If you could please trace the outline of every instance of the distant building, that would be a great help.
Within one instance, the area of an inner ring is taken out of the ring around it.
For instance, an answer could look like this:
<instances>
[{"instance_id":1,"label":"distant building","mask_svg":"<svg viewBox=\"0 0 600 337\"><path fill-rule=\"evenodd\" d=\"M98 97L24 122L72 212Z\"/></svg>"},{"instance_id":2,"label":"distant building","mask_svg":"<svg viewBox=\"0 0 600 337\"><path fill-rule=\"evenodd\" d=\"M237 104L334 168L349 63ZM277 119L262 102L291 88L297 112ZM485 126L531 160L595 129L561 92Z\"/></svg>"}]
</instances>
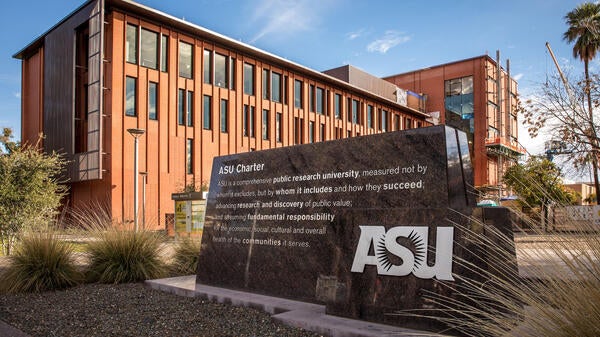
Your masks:
<instances>
[{"instance_id":1,"label":"distant building","mask_svg":"<svg viewBox=\"0 0 600 337\"><path fill-rule=\"evenodd\" d=\"M468 134L474 170L474 183L481 197L498 199L509 194L504 188L501 179L506 169L515 163L518 157L524 154L525 150L518 142L517 112L515 108L517 97L517 83L510 75L508 61L506 70L499 65L499 52L496 60L486 55L430 67L384 78L399 87L412 91L426 94L426 111L433 115L437 111L442 123L461 129Z\"/></svg>"},{"instance_id":2,"label":"distant building","mask_svg":"<svg viewBox=\"0 0 600 337\"><path fill-rule=\"evenodd\" d=\"M598 202L593 202L585 201L590 199L590 197L596 194L594 183L589 183L579 182L581 183L565 184L565 188L569 189L577 193L578 197L577 204L580 205L594 205Z\"/></svg>"},{"instance_id":3,"label":"distant building","mask_svg":"<svg viewBox=\"0 0 600 337\"><path fill-rule=\"evenodd\" d=\"M45 135L43 146L46 151L58 150L69 158L70 206L83 207L92 202L106 203L114 219L127 222L133 219L134 138L126 131L131 128L143 129L146 133L140 137L139 171L146 172L146 219L153 220L146 226L154 229L163 228L174 212L171 194L182 191L185 186L209 182L212 162L215 156L365 135L431 125L425 112L422 97L405 91L380 79L369 88L316 71L145 6L124 0L89 0L13 56L22 60L22 142L34 144L40 132Z\"/></svg>"}]
</instances>

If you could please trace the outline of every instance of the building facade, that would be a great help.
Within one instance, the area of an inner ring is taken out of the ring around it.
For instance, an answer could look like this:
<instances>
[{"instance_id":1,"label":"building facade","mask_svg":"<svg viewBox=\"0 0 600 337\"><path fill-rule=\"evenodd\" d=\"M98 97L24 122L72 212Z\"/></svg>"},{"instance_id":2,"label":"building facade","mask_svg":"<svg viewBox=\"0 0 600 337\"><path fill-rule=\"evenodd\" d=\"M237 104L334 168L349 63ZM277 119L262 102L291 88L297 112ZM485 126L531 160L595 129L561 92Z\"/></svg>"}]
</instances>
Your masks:
<instances>
[{"instance_id":1,"label":"building facade","mask_svg":"<svg viewBox=\"0 0 600 337\"><path fill-rule=\"evenodd\" d=\"M106 205L115 219L125 222L133 220L134 168L134 139L126 130L139 128L145 132L139 139L139 170L145 174L145 208L146 228L162 229L173 210L171 194L209 182L212 162L215 156L365 135L431 125L420 101L413 103L398 101L327 74L321 73L142 5L126 0L89 0L15 55L22 63L22 142L34 144L40 133L44 133L43 146L45 150L62 152L70 162L66 173L70 179L69 205L76 208L95 203Z\"/></svg>"},{"instance_id":2,"label":"building facade","mask_svg":"<svg viewBox=\"0 0 600 337\"><path fill-rule=\"evenodd\" d=\"M525 153L525 149L518 143L517 104L517 83L510 75L510 62L503 68L500 63L500 55L498 51L496 60L486 55L449 63L391 76L384 78L400 88L427 94L426 111L439 116L441 123L461 129L468 134L474 172L474 183L482 198L493 198L497 200L508 194L502 183L502 177L506 169L515 163L518 158Z\"/></svg>"}]
</instances>

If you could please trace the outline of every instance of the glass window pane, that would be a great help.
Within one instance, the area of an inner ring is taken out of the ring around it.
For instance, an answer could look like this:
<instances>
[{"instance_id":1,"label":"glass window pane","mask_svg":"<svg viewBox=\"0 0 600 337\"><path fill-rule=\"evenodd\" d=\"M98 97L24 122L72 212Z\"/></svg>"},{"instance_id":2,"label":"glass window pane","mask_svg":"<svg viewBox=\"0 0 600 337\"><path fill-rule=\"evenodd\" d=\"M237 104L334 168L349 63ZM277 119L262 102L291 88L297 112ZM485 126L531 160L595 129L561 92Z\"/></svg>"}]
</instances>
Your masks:
<instances>
[{"instance_id":1,"label":"glass window pane","mask_svg":"<svg viewBox=\"0 0 600 337\"><path fill-rule=\"evenodd\" d=\"M193 69L193 54L192 45L181 41L179 43L179 76L192 79Z\"/></svg>"},{"instance_id":2,"label":"glass window pane","mask_svg":"<svg viewBox=\"0 0 600 337\"><path fill-rule=\"evenodd\" d=\"M179 125L184 125L185 104L185 90L183 89L179 89L178 92L178 107L177 120Z\"/></svg>"},{"instance_id":3,"label":"glass window pane","mask_svg":"<svg viewBox=\"0 0 600 337\"><path fill-rule=\"evenodd\" d=\"M203 82L207 84L212 84L212 51L210 50L206 50L206 48L203 52L203 59L204 57L203 64Z\"/></svg>"},{"instance_id":4,"label":"glass window pane","mask_svg":"<svg viewBox=\"0 0 600 337\"><path fill-rule=\"evenodd\" d=\"M368 105L367 110L367 125L369 128L373 128L373 107L374 106Z\"/></svg>"},{"instance_id":5,"label":"glass window pane","mask_svg":"<svg viewBox=\"0 0 600 337\"><path fill-rule=\"evenodd\" d=\"M262 118L262 139L264 140L268 140L269 138L269 110L264 109L263 111Z\"/></svg>"},{"instance_id":6,"label":"glass window pane","mask_svg":"<svg viewBox=\"0 0 600 337\"><path fill-rule=\"evenodd\" d=\"M281 102L281 74L276 73L272 71L272 83L271 81L272 89L271 93L272 95L272 100L276 102Z\"/></svg>"},{"instance_id":7,"label":"glass window pane","mask_svg":"<svg viewBox=\"0 0 600 337\"><path fill-rule=\"evenodd\" d=\"M236 69L235 71L236 65L235 58L229 58L228 61L229 65L228 72L228 88L234 90L235 90L235 79Z\"/></svg>"},{"instance_id":8,"label":"glass window pane","mask_svg":"<svg viewBox=\"0 0 600 337\"><path fill-rule=\"evenodd\" d=\"M324 97L324 89L316 87L316 112L320 114L323 114L324 110L323 108L324 104L323 95Z\"/></svg>"},{"instance_id":9,"label":"glass window pane","mask_svg":"<svg viewBox=\"0 0 600 337\"><path fill-rule=\"evenodd\" d=\"M244 93L248 95L253 95L255 94L254 89L254 65L244 63L244 70L243 74L244 78L243 80L244 86Z\"/></svg>"},{"instance_id":10,"label":"glass window pane","mask_svg":"<svg viewBox=\"0 0 600 337\"><path fill-rule=\"evenodd\" d=\"M192 91L188 91L187 94L186 106L187 118L187 125L189 126L193 126L193 93Z\"/></svg>"},{"instance_id":11,"label":"glass window pane","mask_svg":"<svg viewBox=\"0 0 600 337\"><path fill-rule=\"evenodd\" d=\"M249 107L248 105L244 105L243 107L242 124L242 135L244 136L248 136L248 129L249 111Z\"/></svg>"},{"instance_id":12,"label":"glass window pane","mask_svg":"<svg viewBox=\"0 0 600 337\"><path fill-rule=\"evenodd\" d=\"M462 78L462 89L461 94L469 94L473 92L473 77L471 76L466 77Z\"/></svg>"},{"instance_id":13,"label":"glass window pane","mask_svg":"<svg viewBox=\"0 0 600 337\"><path fill-rule=\"evenodd\" d=\"M125 111L125 115L130 116L137 116L136 107L136 100L137 102L136 95L136 78L130 77L126 77L126 88Z\"/></svg>"},{"instance_id":14,"label":"glass window pane","mask_svg":"<svg viewBox=\"0 0 600 337\"><path fill-rule=\"evenodd\" d=\"M204 95L203 98L203 128L209 130L211 129L211 123L212 125L211 116L211 105L212 107L211 100L211 96Z\"/></svg>"},{"instance_id":15,"label":"glass window pane","mask_svg":"<svg viewBox=\"0 0 600 337\"><path fill-rule=\"evenodd\" d=\"M157 69L158 65L158 34L149 30L143 29L141 31L141 65L153 69Z\"/></svg>"},{"instance_id":16,"label":"glass window pane","mask_svg":"<svg viewBox=\"0 0 600 337\"><path fill-rule=\"evenodd\" d=\"M281 125L282 121L282 113L277 113L276 116L276 140L277 142L281 142L282 140Z\"/></svg>"},{"instance_id":17,"label":"glass window pane","mask_svg":"<svg viewBox=\"0 0 600 337\"><path fill-rule=\"evenodd\" d=\"M158 92L157 88L158 84L153 82L149 82L148 95L148 118L152 120L157 120L157 98Z\"/></svg>"},{"instance_id":18,"label":"glass window pane","mask_svg":"<svg viewBox=\"0 0 600 337\"><path fill-rule=\"evenodd\" d=\"M193 174L193 139L187 139L186 146L186 173L189 174Z\"/></svg>"},{"instance_id":19,"label":"glass window pane","mask_svg":"<svg viewBox=\"0 0 600 337\"><path fill-rule=\"evenodd\" d=\"M265 69L263 70L262 83L262 95L263 99L269 99L269 70Z\"/></svg>"},{"instance_id":20,"label":"glass window pane","mask_svg":"<svg viewBox=\"0 0 600 337\"><path fill-rule=\"evenodd\" d=\"M126 55L126 62L137 64L138 37L138 27L134 25L127 24L126 33L126 45L125 43L126 51L125 49Z\"/></svg>"},{"instance_id":21,"label":"glass window pane","mask_svg":"<svg viewBox=\"0 0 600 337\"><path fill-rule=\"evenodd\" d=\"M168 36L162 34L161 39L161 55L160 64L161 62L160 70L164 72L168 72Z\"/></svg>"},{"instance_id":22,"label":"glass window pane","mask_svg":"<svg viewBox=\"0 0 600 337\"><path fill-rule=\"evenodd\" d=\"M215 75L214 77L215 85L221 87L226 88L228 87L227 78L227 57L220 54L216 53L214 54L215 60L214 58Z\"/></svg>"},{"instance_id":23,"label":"glass window pane","mask_svg":"<svg viewBox=\"0 0 600 337\"><path fill-rule=\"evenodd\" d=\"M294 106L297 108L302 108L302 88L303 84L301 81L297 80L295 80L294 83Z\"/></svg>"},{"instance_id":24,"label":"glass window pane","mask_svg":"<svg viewBox=\"0 0 600 337\"><path fill-rule=\"evenodd\" d=\"M342 98L340 94L335 94L334 105L335 117L337 118L341 118L341 102Z\"/></svg>"},{"instance_id":25,"label":"glass window pane","mask_svg":"<svg viewBox=\"0 0 600 337\"><path fill-rule=\"evenodd\" d=\"M250 106L249 115L249 133L250 137L255 137L255 121L256 119L255 108L254 106Z\"/></svg>"},{"instance_id":26,"label":"glass window pane","mask_svg":"<svg viewBox=\"0 0 600 337\"><path fill-rule=\"evenodd\" d=\"M309 88L309 94L308 92L309 98L309 108L311 112L314 112L315 110L315 106L314 97L315 87L314 85L310 85Z\"/></svg>"},{"instance_id":27,"label":"glass window pane","mask_svg":"<svg viewBox=\"0 0 600 337\"><path fill-rule=\"evenodd\" d=\"M352 123L358 123L359 111L359 102L356 100L352 100Z\"/></svg>"},{"instance_id":28,"label":"glass window pane","mask_svg":"<svg viewBox=\"0 0 600 337\"><path fill-rule=\"evenodd\" d=\"M221 132L226 133L228 130L227 120L228 108L227 100L222 99L221 101L220 122L221 126L220 127Z\"/></svg>"}]
</instances>

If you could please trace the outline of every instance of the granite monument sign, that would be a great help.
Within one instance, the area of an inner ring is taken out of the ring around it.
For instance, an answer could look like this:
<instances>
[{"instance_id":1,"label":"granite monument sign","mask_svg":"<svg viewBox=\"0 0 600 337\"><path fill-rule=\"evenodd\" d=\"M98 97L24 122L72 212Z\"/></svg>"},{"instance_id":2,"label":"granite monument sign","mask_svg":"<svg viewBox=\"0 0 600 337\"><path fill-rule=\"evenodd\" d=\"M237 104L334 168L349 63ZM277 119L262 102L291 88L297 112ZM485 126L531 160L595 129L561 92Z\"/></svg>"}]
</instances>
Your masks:
<instances>
[{"instance_id":1,"label":"granite monument sign","mask_svg":"<svg viewBox=\"0 0 600 337\"><path fill-rule=\"evenodd\" d=\"M466 243L457 224L465 224L473 209L472 173L466 134L445 125L219 157L215 158L211 177L197 278L198 283L225 287L306 301L326 303L328 313L395 324L404 324L402 317L386 315L397 310L431 307L422 297L423 292L445 292L448 287L440 287L439 283L453 283L462 268L455 263L455 256L464 256Z\"/></svg>"}]
</instances>

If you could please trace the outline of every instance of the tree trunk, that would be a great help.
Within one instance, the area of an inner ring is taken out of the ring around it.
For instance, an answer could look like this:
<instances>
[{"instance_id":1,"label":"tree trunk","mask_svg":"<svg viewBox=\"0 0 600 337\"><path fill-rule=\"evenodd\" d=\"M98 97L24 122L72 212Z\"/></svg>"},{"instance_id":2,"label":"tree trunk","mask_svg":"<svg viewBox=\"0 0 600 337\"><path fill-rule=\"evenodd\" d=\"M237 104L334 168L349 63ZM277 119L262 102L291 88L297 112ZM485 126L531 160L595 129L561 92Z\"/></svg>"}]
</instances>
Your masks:
<instances>
[{"instance_id":1,"label":"tree trunk","mask_svg":"<svg viewBox=\"0 0 600 337\"><path fill-rule=\"evenodd\" d=\"M589 60L585 59L584 61L585 81L585 90L587 98L588 107L589 113L589 125L592 139L591 140L592 147L591 160L593 169L594 179L594 183L596 195L600 192L600 183L598 173L598 156L597 152L598 146L598 140L594 123L593 110L591 95L590 81L589 74Z\"/></svg>"}]
</instances>

